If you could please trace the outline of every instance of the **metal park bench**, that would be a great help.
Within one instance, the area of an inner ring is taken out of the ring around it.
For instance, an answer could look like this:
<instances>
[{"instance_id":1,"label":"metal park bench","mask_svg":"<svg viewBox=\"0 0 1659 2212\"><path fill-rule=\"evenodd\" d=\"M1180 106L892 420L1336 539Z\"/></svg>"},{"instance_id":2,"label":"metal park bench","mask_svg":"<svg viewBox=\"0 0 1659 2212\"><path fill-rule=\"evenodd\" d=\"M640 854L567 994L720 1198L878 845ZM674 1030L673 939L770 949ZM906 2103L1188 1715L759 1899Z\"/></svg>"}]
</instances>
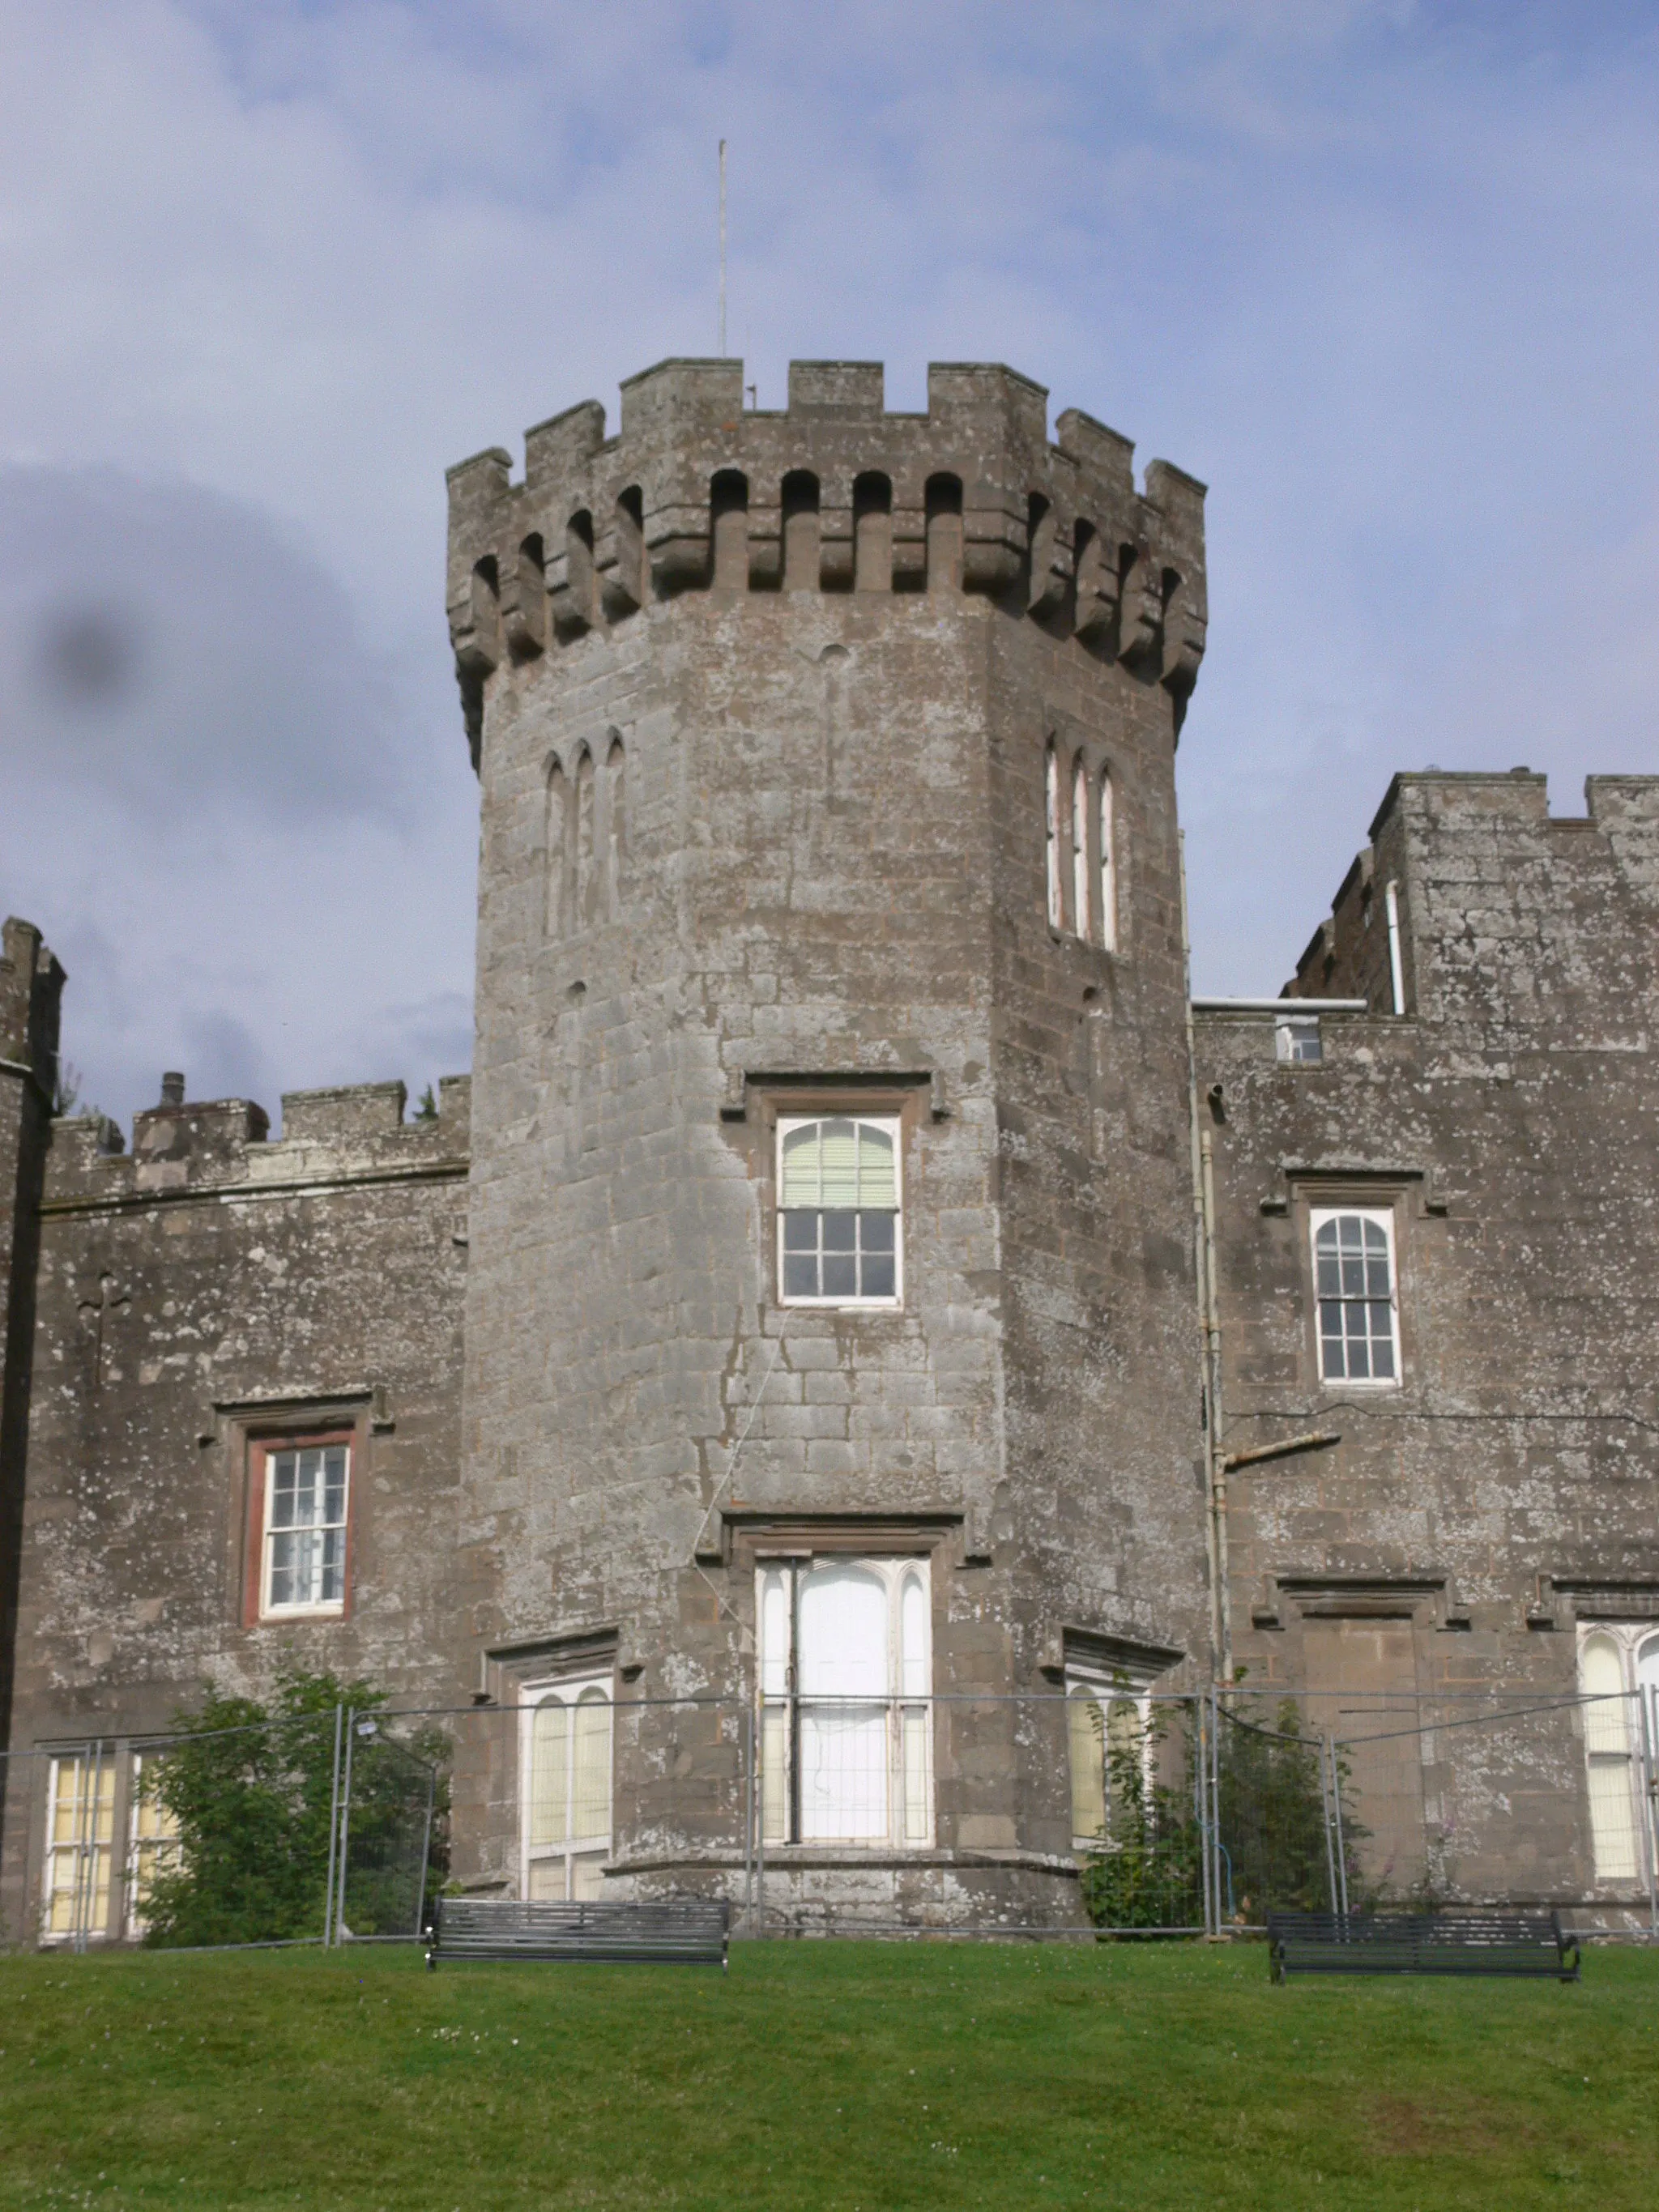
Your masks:
<instances>
[{"instance_id":1,"label":"metal park bench","mask_svg":"<svg viewBox=\"0 0 1659 2212\"><path fill-rule=\"evenodd\" d=\"M660 1903L619 1901L541 1902L447 1896L437 1900L432 1936L426 1952L427 1967L434 1971L440 1962L566 1960L599 1961L646 1961L716 1965L724 1969L727 1963L730 1906L725 1899L678 1899Z\"/></svg>"},{"instance_id":2,"label":"metal park bench","mask_svg":"<svg viewBox=\"0 0 1659 2212\"><path fill-rule=\"evenodd\" d=\"M1474 1912L1392 1914L1270 1913L1267 1923L1272 1978L1282 1983L1293 1974L1325 1973L1488 1975L1578 1980L1581 1959L1577 1938L1563 1932L1557 1913Z\"/></svg>"}]
</instances>

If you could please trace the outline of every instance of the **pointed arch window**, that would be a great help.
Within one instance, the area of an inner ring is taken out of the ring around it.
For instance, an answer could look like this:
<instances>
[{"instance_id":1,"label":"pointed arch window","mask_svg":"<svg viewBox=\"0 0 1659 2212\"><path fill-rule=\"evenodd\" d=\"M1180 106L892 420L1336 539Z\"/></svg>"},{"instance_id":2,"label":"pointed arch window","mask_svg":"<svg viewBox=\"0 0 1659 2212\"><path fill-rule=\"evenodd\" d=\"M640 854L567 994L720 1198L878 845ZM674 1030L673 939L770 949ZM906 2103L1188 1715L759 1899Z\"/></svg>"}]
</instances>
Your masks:
<instances>
[{"instance_id":1,"label":"pointed arch window","mask_svg":"<svg viewBox=\"0 0 1659 2212\"><path fill-rule=\"evenodd\" d=\"M595 897L597 850L597 797L594 764L592 753L584 744L576 764L574 800L575 820L574 852L574 919L576 928L587 928L596 921Z\"/></svg>"},{"instance_id":2,"label":"pointed arch window","mask_svg":"<svg viewBox=\"0 0 1659 2212\"><path fill-rule=\"evenodd\" d=\"M567 885L571 866L574 821L570 787L560 762L555 757L548 766L544 848L544 934L550 939L560 936L567 927Z\"/></svg>"},{"instance_id":3,"label":"pointed arch window","mask_svg":"<svg viewBox=\"0 0 1659 2212\"><path fill-rule=\"evenodd\" d=\"M1098 823L1100 943L1105 951L1117 951L1117 893L1113 781L1109 771L1103 769L1100 779Z\"/></svg>"},{"instance_id":4,"label":"pointed arch window","mask_svg":"<svg viewBox=\"0 0 1659 2212\"><path fill-rule=\"evenodd\" d=\"M1634 1881L1639 1871L1632 1776L1630 1703L1620 1648L1609 1636L1594 1636L1586 1641L1580 1656L1580 1685L1587 1700L1583 1711L1589 1808L1596 1880L1602 1882Z\"/></svg>"},{"instance_id":5,"label":"pointed arch window","mask_svg":"<svg viewBox=\"0 0 1659 2212\"><path fill-rule=\"evenodd\" d=\"M1073 927L1075 934L1087 941L1091 939L1091 870L1089 853L1090 804L1088 772L1084 757L1080 754L1074 763L1072 797L1073 883Z\"/></svg>"},{"instance_id":6,"label":"pointed arch window","mask_svg":"<svg viewBox=\"0 0 1659 2212\"><path fill-rule=\"evenodd\" d=\"M1050 928L1058 931L1064 927L1063 887L1060 850L1060 763L1055 748L1051 743L1047 750L1045 774L1047 914Z\"/></svg>"},{"instance_id":7,"label":"pointed arch window","mask_svg":"<svg viewBox=\"0 0 1659 2212\"><path fill-rule=\"evenodd\" d=\"M621 737L613 737L605 760L604 806L605 815L604 891L603 904L606 918L614 919L619 910L625 848L625 754Z\"/></svg>"},{"instance_id":8,"label":"pointed arch window","mask_svg":"<svg viewBox=\"0 0 1659 2212\"><path fill-rule=\"evenodd\" d=\"M1058 739L1049 739L1044 758L1045 906L1049 928L1111 952L1117 952L1119 889L1115 793L1110 768L1083 750L1062 752Z\"/></svg>"}]
</instances>

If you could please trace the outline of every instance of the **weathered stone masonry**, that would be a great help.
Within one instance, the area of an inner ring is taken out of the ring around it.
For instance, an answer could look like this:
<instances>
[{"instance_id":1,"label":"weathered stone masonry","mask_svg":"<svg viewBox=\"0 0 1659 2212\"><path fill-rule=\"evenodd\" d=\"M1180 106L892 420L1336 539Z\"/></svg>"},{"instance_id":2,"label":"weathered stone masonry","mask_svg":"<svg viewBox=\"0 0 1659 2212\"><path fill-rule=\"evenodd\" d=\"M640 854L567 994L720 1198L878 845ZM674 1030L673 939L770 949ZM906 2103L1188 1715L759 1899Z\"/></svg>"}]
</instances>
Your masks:
<instances>
[{"instance_id":1,"label":"weathered stone masonry","mask_svg":"<svg viewBox=\"0 0 1659 2212\"><path fill-rule=\"evenodd\" d=\"M1592 777L1583 819L1550 817L1543 778L1519 769L1509 775L1401 775L1288 990L1299 997L1363 999L1366 1012L1324 1016L1318 1064L1275 1062L1273 1018L1223 1010L1199 1014L1199 1063L1215 1158L1225 1352L1225 1441L1238 1451L1299 1432L1340 1432L1340 1445L1239 1468L1230 1499L1236 1655L1255 1683L1390 1694L1403 1713L1446 1691L1515 1704L1576 1693L1579 1631L1591 1622L1659 1626L1659 1411L1654 1356L1659 1333L1659 1114L1652 1079L1659 884L1659 778ZM1371 1392L1320 1380L1309 1252L1310 1209L1351 1202L1393 1214L1400 1269L1401 1387ZM1549 1899L1592 1893L1578 1717L1564 1716L1531 1794L1457 1837L1447 1886L1488 1894L1517 1887L1516 1832L1528 1838L1520 1887ZM1394 1013L1386 902L1393 888L1404 1007ZM1424 1777L1431 1820L1441 1777Z\"/></svg>"},{"instance_id":2,"label":"weathered stone masonry","mask_svg":"<svg viewBox=\"0 0 1659 2212\"><path fill-rule=\"evenodd\" d=\"M453 1701L458 1692L450 1622L465 1219L466 1079L446 1084L438 1121L404 1123L401 1084L288 1096L282 1141L266 1141L264 1114L247 1102L185 1103L179 1078L161 1105L136 1118L131 1155L101 1150L108 1133L90 1119L55 1124L40 1202L30 1420L24 1482L9 1465L9 1496L21 1496L14 1741L29 1747L101 1737L118 1745L160 1730L210 1681L232 1689L263 1689L280 1659L375 1676L415 1700ZM356 1445L344 1617L260 1624L250 1599L251 1472L258 1444L325 1428L349 1433ZM9 1929L25 1926L40 1879L45 1783L36 1763L10 1778L33 1817L8 1821L3 1905Z\"/></svg>"},{"instance_id":3,"label":"weathered stone masonry","mask_svg":"<svg viewBox=\"0 0 1659 2212\"><path fill-rule=\"evenodd\" d=\"M452 472L451 615L483 787L463 1536L480 1638L513 1671L609 1638L643 1695L696 1691L742 1700L752 1681L756 1557L772 1546L931 1558L933 1680L939 1692L1044 1688L1072 1638L1146 1667L1200 1649L1204 1614L1173 766L1175 730L1204 639L1200 488L1160 464L1137 495L1124 441L1075 413L1048 446L1042 392L1004 368L934 368L927 416L884 415L878 366L797 363L787 413L744 412L737 362L670 362L624 386L619 438L586 406L529 434L523 485L493 452ZM780 1113L861 1107L899 1116L905 1192L903 1310L840 1313L781 1306L775 1277L775 1124ZM1043 1912L1071 1841L1063 1772L1014 1743L1012 1718L939 1712L934 1848L893 1860L892 1901L919 1862L960 1883L964 1910L1030 1875ZM1043 762L1050 742L1110 760L1124 857L1116 955L1050 931L1044 913ZM625 1814L617 1824L653 1867L674 1857L675 1820ZM801 1860L802 1897L834 1869ZM1000 1739L954 1745L953 1724Z\"/></svg>"},{"instance_id":4,"label":"weathered stone masonry","mask_svg":"<svg viewBox=\"0 0 1659 2212\"><path fill-rule=\"evenodd\" d=\"M530 432L522 482L499 450L451 471L449 615L482 807L475 1064L431 1122L405 1122L398 1085L287 1097L279 1143L250 1103L188 1103L173 1078L123 1155L92 1122L48 1122L60 974L31 929L9 923L0 990L0 1297L6 1299L0 1500L13 1745L143 1741L205 1680L259 1688L282 1656L377 1674L410 1703L490 1702L459 1740L454 1870L476 1887L721 1885L737 1879L738 1723L770 1663L761 1590L892 1593L892 1633L938 1698L917 1790L897 1699L887 1829L814 1830L799 1757L765 1814L774 1907L1025 1922L1076 1913L1071 1810L1059 1741L1005 1700L1089 1674L1182 1686L1241 1665L1248 1685L1408 1705L1444 1691L1572 1692L1587 1624L1659 1625L1654 1495L1654 959L1659 781L1595 778L1586 822L1551 818L1538 777L1400 776L1283 1002L1200 1004L1189 1066L1173 753L1206 636L1201 486L1156 461L1137 490L1127 442L1073 410L1048 442L1045 393L1005 368L935 365L925 416L885 413L878 365L794 363L787 410L745 410L739 363L671 361L625 385L617 434L590 402ZM893 1296L785 1299L783 1133L874 1130L898 1218ZM1576 1719L1540 1747L1532 1802L1462 1806L1455 1891L1621 1900L1595 1873ZM258 1545L266 1449L328 1435L350 1443L345 1603L329 1617L260 1619ZM602 1848L535 1858L514 1710L562 1687L648 1702L615 1732ZM1389 1225L1398 1371L1359 1389L1322 1375L1312 1237L1343 1210ZM1200 1134L1213 1162L1223 1423L1210 1452L1192 1167ZM0 1865L7 1927L38 1927L44 1809L12 1787ZM1321 1057L1282 1058L1291 1017L1314 1000Z\"/></svg>"}]
</instances>

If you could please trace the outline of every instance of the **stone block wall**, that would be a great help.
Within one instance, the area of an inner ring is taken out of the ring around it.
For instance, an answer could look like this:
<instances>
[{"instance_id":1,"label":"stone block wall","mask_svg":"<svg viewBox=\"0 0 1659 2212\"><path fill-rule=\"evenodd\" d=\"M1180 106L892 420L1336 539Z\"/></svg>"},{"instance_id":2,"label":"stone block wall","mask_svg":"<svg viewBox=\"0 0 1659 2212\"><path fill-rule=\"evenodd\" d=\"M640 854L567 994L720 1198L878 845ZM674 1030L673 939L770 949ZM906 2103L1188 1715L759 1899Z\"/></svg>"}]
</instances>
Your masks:
<instances>
[{"instance_id":1,"label":"stone block wall","mask_svg":"<svg viewBox=\"0 0 1659 2212\"><path fill-rule=\"evenodd\" d=\"M1585 817L1551 817L1541 776L1397 776L1333 912L1297 971L1296 992L1367 999L1366 1013L1324 1015L1318 1065L1277 1060L1273 1014L1210 1011L1198 1018L1199 1073L1216 1165L1229 1450L1248 1451L1304 1433L1340 1441L1241 1466L1229 1478L1235 1650L1251 1685L1310 1687L1352 1715L1382 1696L1408 1707L1574 1696L1580 1623L1659 1621L1659 1413L1651 1358L1659 1318L1659 1113L1652 1079L1659 884L1659 779L1591 779ZM1308 1213L1333 1204L1391 1212L1395 1238L1402 1370L1397 1389L1321 1382ZM1492 1803L1446 1847L1447 1881L1477 1891L1502 1881L1501 1824L1534 1818L1532 1884L1541 1896L1577 1898L1588 1881L1582 1727L1575 1717L1536 1761L1533 1805ZM1407 995L1403 1015L1391 1014L1383 888L1395 885ZM1440 1784L1428 1769L1422 1787L1433 1826Z\"/></svg>"},{"instance_id":2,"label":"stone block wall","mask_svg":"<svg viewBox=\"0 0 1659 2212\"><path fill-rule=\"evenodd\" d=\"M464 1698L466 1640L456 1619L452 1581L466 1225L466 1079L444 1084L440 1119L404 1123L400 1084L287 1097L283 1139L270 1141L262 1109L246 1101L187 1102L182 1078L169 1078L162 1104L135 1118L131 1153L107 1151L109 1129L88 1119L53 1123L41 1191L12 1741L15 1751L99 1738L118 1746L164 1729L207 1686L260 1695L283 1664L373 1678L411 1704ZM345 1611L338 1617L259 1621L255 1453L261 1443L328 1431L352 1444ZM39 1761L15 1760L0 1904L9 1927L27 1926L39 1883L45 1788Z\"/></svg>"},{"instance_id":3,"label":"stone block wall","mask_svg":"<svg viewBox=\"0 0 1659 2212\"><path fill-rule=\"evenodd\" d=\"M738 363L669 362L625 386L619 438L588 405L529 434L522 485L495 452L452 471L451 623L482 782L483 833L463 1535L476 1631L498 1692L603 1647L637 1695L753 1696L755 1560L786 1540L807 1553L906 1550L931 1559L933 1682L941 1693L1053 1692L1069 1635L1160 1669L1203 1654L1202 1527L1194 1510L1196 1405L1172 751L1203 640L1201 487L1159 464L1136 493L1125 441L1073 414L1049 445L1042 391L1006 368L934 367L927 416L885 415L875 365L796 363L787 413L744 411ZM792 1308L776 1294L776 1120L817 1109L890 1111L902 1123L904 1297L897 1311ZM1006 1706L999 1753L956 1760L943 1709L936 1735L938 1849L989 1871L1011 1856L1050 1886L1071 1842L1063 1771L1023 1747ZM1111 951L1046 919L1044 793L1048 750L1109 764L1120 808L1122 942ZM647 1740L617 1774L622 1869L732 1848L729 1809L708 1830L650 1784L666 1755ZM1107 1119L1135 1086L1136 1174L1107 1157ZM481 1844L477 1880L513 1879L511 1834Z\"/></svg>"}]
</instances>

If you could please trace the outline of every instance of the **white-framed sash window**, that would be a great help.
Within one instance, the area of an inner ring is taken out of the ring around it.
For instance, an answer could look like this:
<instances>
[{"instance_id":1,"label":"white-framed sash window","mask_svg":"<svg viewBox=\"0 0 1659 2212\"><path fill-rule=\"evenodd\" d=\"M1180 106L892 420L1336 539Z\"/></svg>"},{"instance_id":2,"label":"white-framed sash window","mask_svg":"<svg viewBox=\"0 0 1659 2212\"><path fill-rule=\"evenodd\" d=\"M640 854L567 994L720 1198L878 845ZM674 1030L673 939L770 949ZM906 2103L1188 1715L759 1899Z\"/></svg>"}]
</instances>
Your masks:
<instances>
[{"instance_id":1,"label":"white-framed sash window","mask_svg":"<svg viewBox=\"0 0 1659 2212\"><path fill-rule=\"evenodd\" d=\"M1648 1802L1642 1784L1644 1734L1647 1759L1659 1760L1659 1631L1650 1623L1600 1623L1581 1629L1578 1659L1589 1820L1595 1881L1603 1884L1645 1884L1651 1857L1659 1846L1654 1826L1659 1804Z\"/></svg>"},{"instance_id":2,"label":"white-framed sash window","mask_svg":"<svg viewBox=\"0 0 1659 2212\"><path fill-rule=\"evenodd\" d=\"M331 1439L313 1442L264 1445L263 1532L260 1571L260 1612L262 1619L338 1614L344 1613L351 1450L348 1441Z\"/></svg>"},{"instance_id":3,"label":"white-framed sash window","mask_svg":"<svg viewBox=\"0 0 1659 2212\"><path fill-rule=\"evenodd\" d=\"M88 1748L53 1756L49 1761L47 1822L41 1901L43 1940L52 1942L103 1941L109 1934L115 1799L116 1762L113 1753Z\"/></svg>"},{"instance_id":4,"label":"white-framed sash window","mask_svg":"<svg viewBox=\"0 0 1659 2212\"><path fill-rule=\"evenodd\" d=\"M900 1121L896 1115L780 1116L778 1126L778 1279L783 1304L896 1308L901 1303L902 1285Z\"/></svg>"},{"instance_id":5,"label":"white-framed sash window","mask_svg":"<svg viewBox=\"0 0 1659 2212\"><path fill-rule=\"evenodd\" d=\"M521 1693L520 1749L522 1841L522 1896L532 1901L585 1899L603 1894L603 1868L611 1851L613 1696L611 1679L607 1676L571 1679L527 1686Z\"/></svg>"},{"instance_id":6,"label":"white-framed sash window","mask_svg":"<svg viewBox=\"0 0 1659 2212\"><path fill-rule=\"evenodd\" d=\"M128 1811L128 1847L125 1875L125 1933L131 1937L142 1936L147 1928L146 1905L157 1875L176 1872L180 1862L180 1837L175 1816L161 1801L155 1786L161 1759L156 1753L134 1753L130 1771Z\"/></svg>"},{"instance_id":7,"label":"white-framed sash window","mask_svg":"<svg viewBox=\"0 0 1659 2212\"><path fill-rule=\"evenodd\" d=\"M933 1843L931 1598L928 1562L924 1559L874 1559L836 1557L761 1565L756 1574L762 1698L761 1787L763 1832L767 1842L923 1848Z\"/></svg>"},{"instance_id":8,"label":"white-framed sash window","mask_svg":"<svg viewBox=\"0 0 1659 2212\"><path fill-rule=\"evenodd\" d=\"M1395 1389L1401 1380L1395 1250L1395 1220L1391 1209L1314 1208L1310 1212L1321 1380Z\"/></svg>"}]
</instances>

